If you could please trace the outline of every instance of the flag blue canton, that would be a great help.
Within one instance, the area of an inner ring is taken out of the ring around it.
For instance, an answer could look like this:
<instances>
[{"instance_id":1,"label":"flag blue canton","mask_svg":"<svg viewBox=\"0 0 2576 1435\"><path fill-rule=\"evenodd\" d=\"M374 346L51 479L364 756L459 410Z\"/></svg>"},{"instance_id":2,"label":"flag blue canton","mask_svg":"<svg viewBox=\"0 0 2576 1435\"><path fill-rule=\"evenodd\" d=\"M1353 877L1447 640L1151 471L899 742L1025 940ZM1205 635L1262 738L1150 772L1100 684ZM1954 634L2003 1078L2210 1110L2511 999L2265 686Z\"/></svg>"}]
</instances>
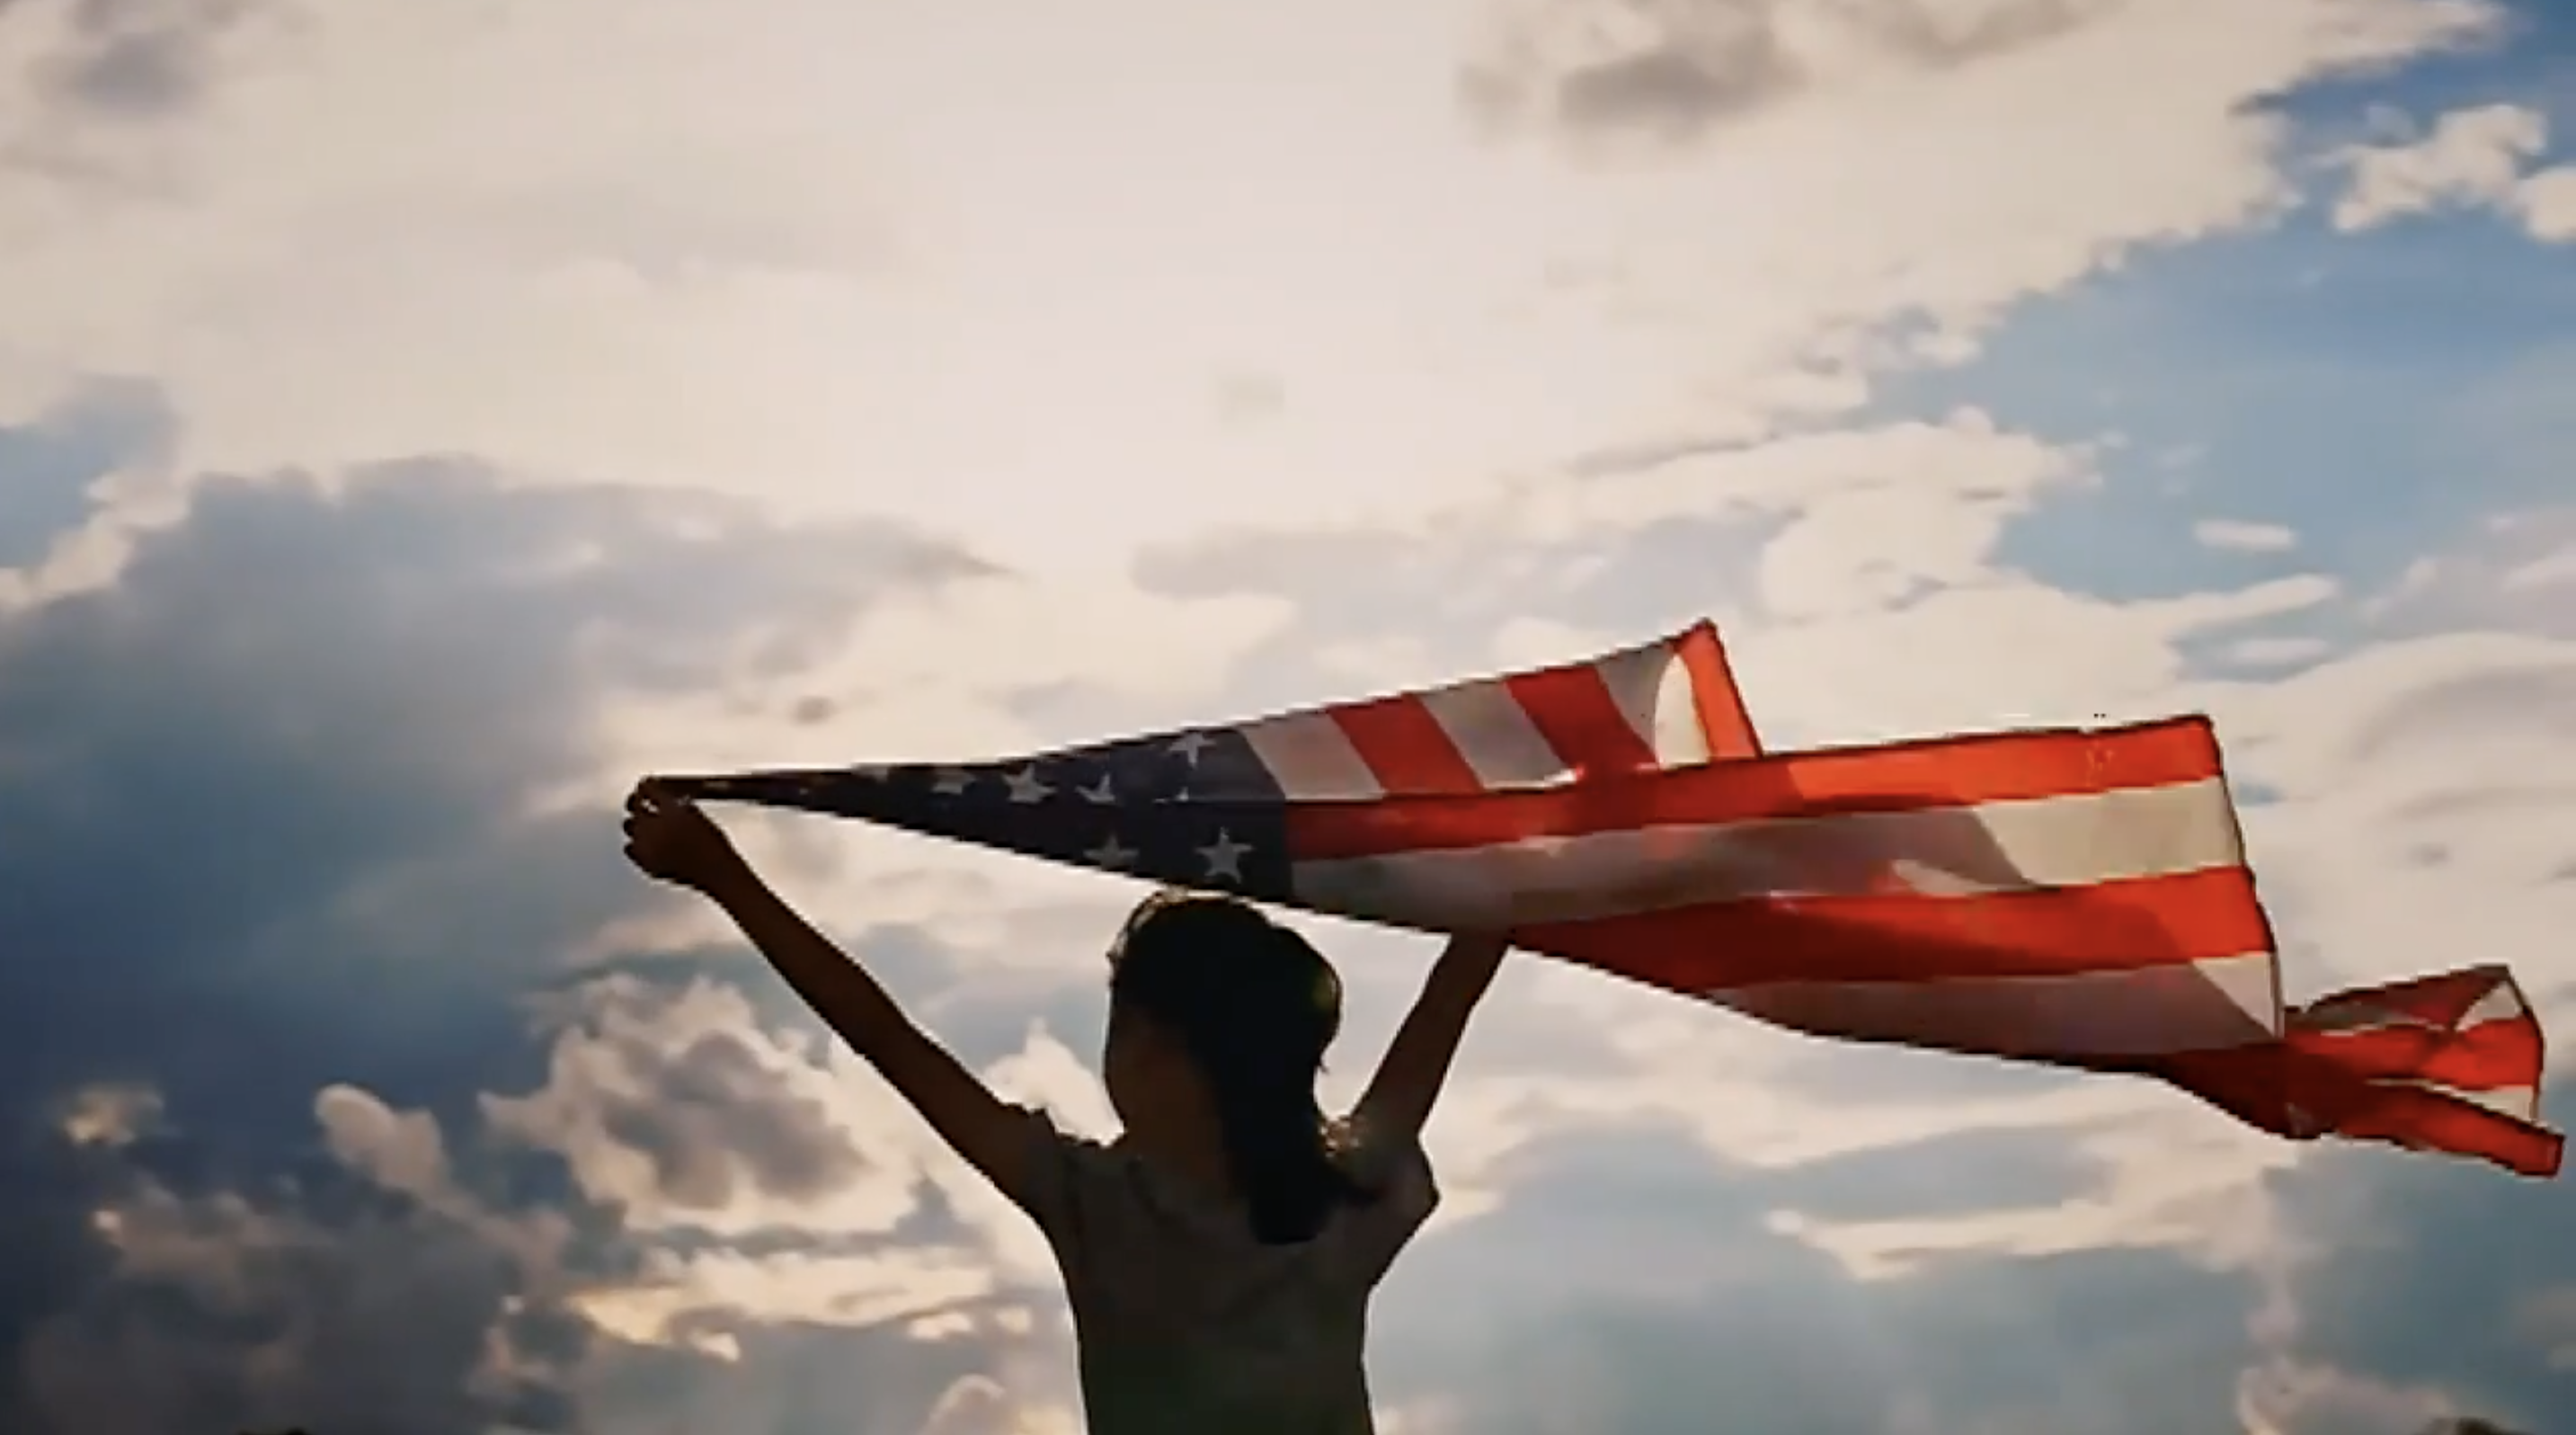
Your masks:
<instances>
[{"instance_id":1,"label":"flag blue canton","mask_svg":"<svg viewBox=\"0 0 2576 1435\"><path fill-rule=\"evenodd\" d=\"M955 765L913 764L775 773L691 781L684 787L700 797L756 802L842 816L1172 884L1282 901L1289 897L1290 864L1283 793L1239 731L1219 728L1099 744L1003 762Z\"/></svg>"}]
</instances>

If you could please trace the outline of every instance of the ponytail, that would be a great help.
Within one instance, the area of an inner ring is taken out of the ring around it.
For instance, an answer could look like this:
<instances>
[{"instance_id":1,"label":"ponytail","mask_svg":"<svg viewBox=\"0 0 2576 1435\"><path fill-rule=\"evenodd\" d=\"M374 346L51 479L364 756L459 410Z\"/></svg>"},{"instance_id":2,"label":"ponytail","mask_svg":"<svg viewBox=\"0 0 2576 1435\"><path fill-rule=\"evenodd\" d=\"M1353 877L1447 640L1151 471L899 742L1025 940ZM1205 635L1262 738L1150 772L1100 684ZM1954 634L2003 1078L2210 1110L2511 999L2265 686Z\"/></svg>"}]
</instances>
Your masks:
<instances>
[{"instance_id":1,"label":"ponytail","mask_svg":"<svg viewBox=\"0 0 2576 1435\"><path fill-rule=\"evenodd\" d=\"M1313 1072L1257 1072L1236 1061L1220 1061L1206 1069L1230 1177L1245 1203L1256 1239L1268 1244L1294 1244L1317 1236L1337 1208L1361 1200L1363 1195L1336 1159L1324 1118L1313 1095Z\"/></svg>"},{"instance_id":2,"label":"ponytail","mask_svg":"<svg viewBox=\"0 0 2576 1435\"><path fill-rule=\"evenodd\" d=\"M1230 1178L1246 1207L1255 1238L1267 1244L1296 1244L1317 1236L1338 1208L1371 1198L1343 1169L1313 1090L1322 1056L1339 1026L1340 983L1328 962L1303 938L1240 900L1165 895L1149 900L1130 920L1113 956L1112 999L1132 1003L1180 1041L1206 1081Z\"/></svg>"}]
</instances>

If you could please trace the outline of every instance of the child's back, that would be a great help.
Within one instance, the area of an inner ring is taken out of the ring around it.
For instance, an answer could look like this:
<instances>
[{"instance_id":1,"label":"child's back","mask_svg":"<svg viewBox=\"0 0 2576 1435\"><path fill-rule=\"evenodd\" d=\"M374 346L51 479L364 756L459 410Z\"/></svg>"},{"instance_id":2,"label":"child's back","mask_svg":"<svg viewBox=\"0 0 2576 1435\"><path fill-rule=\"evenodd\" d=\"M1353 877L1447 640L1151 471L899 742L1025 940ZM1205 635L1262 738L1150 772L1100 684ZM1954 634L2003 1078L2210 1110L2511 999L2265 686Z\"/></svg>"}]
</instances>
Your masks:
<instances>
[{"instance_id":1,"label":"child's back","mask_svg":"<svg viewBox=\"0 0 2576 1435\"><path fill-rule=\"evenodd\" d=\"M1031 1116L1033 1148L1023 1203L1048 1237L1063 1271L1076 1329L1083 1393L1092 1435L1157 1435L1240 1430L1248 1435L1367 1435L1373 1428L1363 1362L1367 1306L1377 1282L1438 1201L1436 1187L1417 1147L1408 1139L1392 1150L1352 1151L1376 1199L1337 1207L1311 1240L1274 1244L1257 1239L1242 1210L1166 1173L1121 1144L1102 1145L1061 1135L1041 1117Z\"/></svg>"}]
</instances>

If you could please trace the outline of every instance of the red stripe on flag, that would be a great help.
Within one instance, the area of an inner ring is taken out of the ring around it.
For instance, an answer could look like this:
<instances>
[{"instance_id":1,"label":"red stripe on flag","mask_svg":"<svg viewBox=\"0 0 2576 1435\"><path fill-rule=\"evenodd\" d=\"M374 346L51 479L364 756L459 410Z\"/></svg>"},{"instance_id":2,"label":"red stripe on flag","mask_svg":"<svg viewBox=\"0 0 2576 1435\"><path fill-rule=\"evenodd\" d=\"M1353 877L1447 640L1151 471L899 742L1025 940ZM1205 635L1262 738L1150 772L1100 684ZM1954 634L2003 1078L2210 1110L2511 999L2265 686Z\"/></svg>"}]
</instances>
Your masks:
<instances>
[{"instance_id":1,"label":"red stripe on flag","mask_svg":"<svg viewBox=\"0 0 2576 1435\"><path fill-rule=\"evenodd\" d=\"M2390 1142L2414 1148L2488 1160L2525 1176L2554 1176L2562 1159L2563 1138L2547 1128L2431 1087L2358 1078L2279 1042L2233 1050L2184 1052L2132 1064L2133 1069L2161 1075L2177 1086L2262 1129L2301 1140L2324 1136Z\"/></svg>"},{"instance_id":2,"label":"red stripe on flag","mask_svg":"<svg viewBox=\"0 0 2576 1435\"><path fill-rule=\"evenodd\" d=\"M1619 707L1596 665L1584 664L1513 676L1504 680L1507 690L1555 753L1579 781L1614 773L1655 769L1657 762L1654 750Z\"/></svg>"},{"instance_id":3,"label":"red stripe on flag","mask_svg":"<svg viewBox=\"0 0 2576 1435\"><path fill-rule=\"evenodd\" d=\"M1534 837L1566 837L1653 826L1704 826L1746 821L1925 810L2201 781L2219 774L2213 730L2205 719L2190 718L2115 730L2019 733L1802 753L1610 778L1561 788L1454 795L1397 796L1361 802L1288 804L1288 836L1297 860L1315 861L1417 850L1469 848ZM1383 776L1378 757L1363 743L1360 751ZM1396 750L1394 736L1372 737Z\"/></svg>"},{"instance_id":4,"label":"red stripe on flag","mask_svg":"<svg viewBox=\"0 0 2576 1435\"><path fill-rule=\"evenodd\" d=\"M1675 640L1675 654L1690 676L1691 688L1711 761L1733 761L1761 756L1763 750L1714 624L1703 620Z\"/></svg>"},{"instance_id":5,"label":"red stripe on flag","mask_svg":"<svg viewBox=\"0 0 2576 1435\"><path fill-rule=\"evenodd\" d=\"M2427 1021L2457 1020L2492 991L2511 988L2510 975L2490 967L2335 995L2288 1014L2286 1040L2244 1050L2181 1053L2139 1065L2265 1130L2299 1138L2325 1136L2380 1141L2491 1161L2523 1175L2550 1176L2560 1168L2563 1138L2546 1127L2483 1104L2462 1093L2539 1091L2545 1055L2541 1030L2528 1010L2456 1031L2399 1026L2309 1027L2320 1011L2350 1017L2400 1011Z\"/></svg>"},{"instance_id":6,"label":"red stripe on flag","mask_svg":"<svg viewBox=\"0 0 2576 1435\"><path fill-rule=\"evenodd\" d=\"M2394 1026L2342 1032L2300 1031L2294 1023L2287 1039L2301 1055L2328 1063L2358 1079L2412 1079L2468 1092L2538 1087L2543 1057L2538 1023L2524 1017L2478 1023L2460 1032Z\"/></svg>"},{"instance_id":7,"label":"red stripe on flag","mask_svg":"<svg viewBox=\"0 0 2576 1435\"><path fill-rule=\"evenodd\" d=\"M2299 1015L2302 1021L2318 1029L2331 1029L2342 1020L2373 1024L2393 1017L2448 1028L2457 1026L2477 1004L2499 989L2512 990L2510 974L2501 967L2483 966L2380 986L2337 993L2305 1006ZM2528 1010L2516 992L2514 1006L2519 1010Z\"/></svg>"},{"instance_id":8,"label":"red stripe on flag","mask_svg":"<svg viewBox=\"0 0 2576 1435\"><path fill-rule=\"evenodd\" d=\"M2505 1115L2468 1100L2421 1087L2370 1084L2359 1088L2348 1109L2330 1113L2328 1131L2343 1138L2387 1141L2416 1148L2487 1159L2525 1176L2548 1177L2558 1173L2563 1159L2563 1137L2549 1129Z\"/></svg>"},{"instance_id":9,"label":"red stripe on flag","mask_svg":"<svg viewBox=\"0 0 2576 1435\"><path fill-rule=\"evenodd\" d=\"M1470 794L1483 791L1480 779L1434 716L1417 698L1409 695L1348 704L1326 710L1386 792L1392 796Z\"/></svg>"},{"instance_id":10,"label":"red stripe on flag","mask_svg":"<svg viewBox=\"0 0 2576 1435\"><path fill-rule=\"evenodd\" d=\"M2247 871L2222 869L2185 875L2100 883L2083 888L1992 893L1966 897L1870 896L1713 904L1518 928L1514 944L1687 994L1777 982L1893 982L1995 977L2050 977L2179 965L2201 960L2262 955L2270 938Z\"/></svg>"}]
</instances>

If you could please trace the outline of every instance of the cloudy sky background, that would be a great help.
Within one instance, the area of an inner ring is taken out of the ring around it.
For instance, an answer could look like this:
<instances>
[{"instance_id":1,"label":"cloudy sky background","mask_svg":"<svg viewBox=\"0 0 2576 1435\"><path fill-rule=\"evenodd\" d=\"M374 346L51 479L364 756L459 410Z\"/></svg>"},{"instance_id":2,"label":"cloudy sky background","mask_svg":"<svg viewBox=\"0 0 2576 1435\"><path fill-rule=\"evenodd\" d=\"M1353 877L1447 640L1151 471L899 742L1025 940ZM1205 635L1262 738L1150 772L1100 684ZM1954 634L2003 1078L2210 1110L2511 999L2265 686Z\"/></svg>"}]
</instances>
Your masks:
<instances>
[{"instance_id":1,"label":"cloudy sky background","mask_svg":"<svg viewBox=\"0 0 2576 1435\"><path fill-rule=\"evenodd\" d=\"M1074 1428L1069 1341L1043 1247L699 913L618 870L610 804L639 770L997 753L1581 655L1717 615L1767 735L1799 744L2202 709L2218 715L2296 996L2477 961L2508 960L2557 1031L2576 1029L2576 484L2576 11L2534 0L1309 0L1298 6L1001 0L0 0L0 1420L9 1430L145 1435L303 1422L324 1434L1063 1435ZM1531 960L1506 972L1430 1139L1451 1201L1381 1298L1373 1367L1393 1434L2373 1435L2472 1410L2548 1435L2576 1408L2576 1204L2555 1188L2387 1151L2292 1150L2153 1088L1814 1044ZM1131 893L1113 883L826 822L734 820L783 885L1008 1090L1095 1126L1102 942ZM1428 956L1426 944L1317 923L1354 984L1338 1091L1362 1077Z\"/></svg>"}]
</instances>

